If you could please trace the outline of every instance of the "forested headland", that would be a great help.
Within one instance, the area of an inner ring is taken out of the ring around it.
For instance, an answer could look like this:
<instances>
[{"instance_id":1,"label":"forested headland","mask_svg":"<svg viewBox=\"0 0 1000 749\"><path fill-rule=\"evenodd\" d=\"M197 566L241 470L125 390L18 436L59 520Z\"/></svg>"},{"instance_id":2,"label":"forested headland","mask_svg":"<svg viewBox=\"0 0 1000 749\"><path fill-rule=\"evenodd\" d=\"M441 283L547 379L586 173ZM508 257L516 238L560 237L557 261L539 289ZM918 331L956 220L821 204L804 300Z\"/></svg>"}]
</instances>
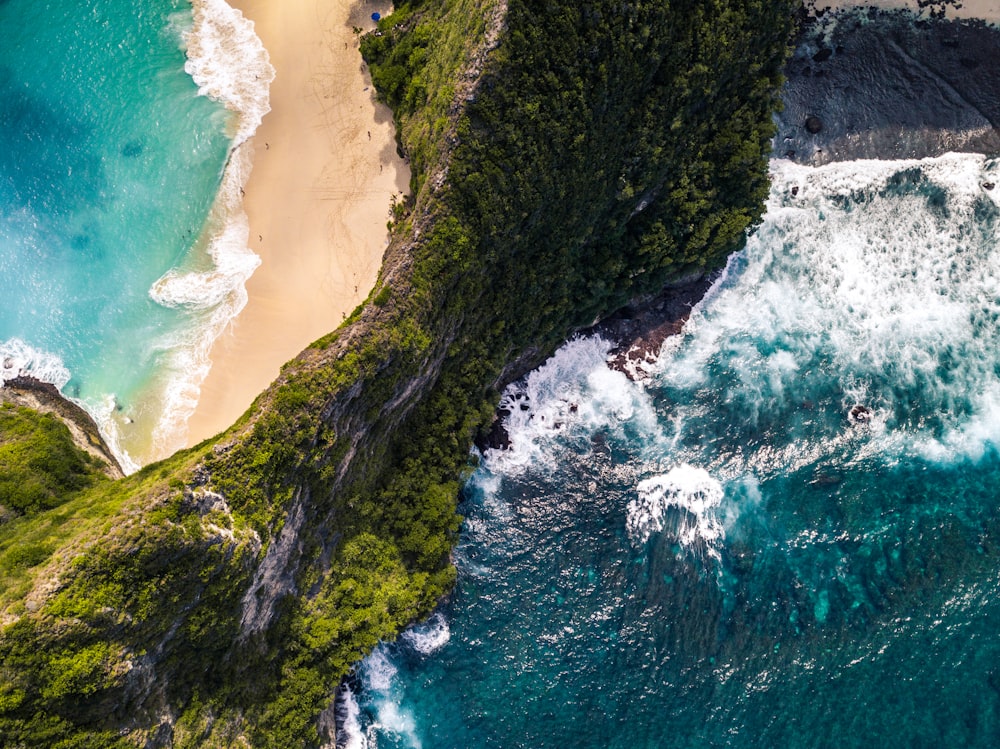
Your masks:
<instances>
[{"instance_id":1,"label":"forested headland","mask_svg":"<svg viewBox=\"0 0 1000 749\"><path fill-rule=\"evenodd\" d=\"M379 93L393 108L402 149L413 167L413 198L394 209L392 241L372 296L340 327L304 350L234 426L220 436L117 482L90 476L28 512L14 509L0 527L0 730L4 746L116 747L135 746L319 746L330 738L319 714L329 707L338 683L373 646L429 612L454 582L449 556L461 522L455 510L473 438L490 425L502 385L541 362L571 333L670 283L718 268L760 218L768 189L767 156L795 3L763 0L584 0L443 0L402 2L361 45Z\"/></svg>"}]
</instances>

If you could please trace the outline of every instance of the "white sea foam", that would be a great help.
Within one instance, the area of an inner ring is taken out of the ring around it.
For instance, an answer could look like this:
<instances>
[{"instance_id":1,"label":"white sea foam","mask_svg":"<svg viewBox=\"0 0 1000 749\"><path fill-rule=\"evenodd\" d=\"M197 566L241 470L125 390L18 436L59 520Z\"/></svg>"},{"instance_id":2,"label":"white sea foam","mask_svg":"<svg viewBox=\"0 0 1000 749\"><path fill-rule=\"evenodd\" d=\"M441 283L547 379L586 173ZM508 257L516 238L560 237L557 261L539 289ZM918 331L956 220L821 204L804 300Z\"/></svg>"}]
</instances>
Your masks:
<instances>
[{"instance_id":1,"label":"white sea foam","mask_svg":"<svg viewBox=\"0 0 1000 749\"><path fill-rule=\"evenodd\" d=\"M194 0L192 27L182 32L188 59L184 69L196 80L200 93L224 104L235 116L236 125L232 128L233 146L201 245L213 264L210 270L171 269L153 284L149 292L151 299L166 307L186 310L190 315L190 327L184 332L171 334L154 343L154 349L165 353L165 378L162 382L162 416L152 435L156 454L168 454L186 444L187 423L200 398L200 387L211 367L210 354L214 341L247 304L246 282L261 262L249 248L249 223L242 204L243 189L252 168L252 151L248 142L269 109L269 86L275 75L266 51L254 31L254 24L222 0Z\"/></svg>"},{"instance_id":2,"label":"white sea foam","mask_svg":"<svg viewBox=\"0 0 1000 749\"><path fill-rule=\"evenodd\" d=\"M193 0L193 26L184 35L185 50L188 57L185 69L199 86L199 93L220 102L237 115L237 123L231 134L236 147L240 145L253 135L265 114L270 111L269 87L276 74L266 50L254 30L254 23L223 0Z\"/></svg>"},{"instance_id":3,"label":"white sea foam","mask_svg":"<svg viewBox=\"0 0 1000 749\"><path fill-rule=\"evenodd\" d=\"M411 749L421 749L421 743L416 727L416 722L412 711L402 708L397 681L398 669L387 646L379 645L361 664L361 675L366 697L366 707L375 713L376 721L368 730L367 747L377 746L377 733L392 733L397 740L402 740Z\"/></svg>"},{"instance_id":4,"label":"white sea foam","mask_svg":"<svg viewBox=\"0 0 1000 749\"><path fill-rule=\"evenodd\" d=\"M240 190L251 170L251 153L244 147L232 152L208 225L207 251L214 265L213 270L188 272L172 269L154 283L149 293L152 299L163 306L188 310L192 324L185 330L165 337L154 344L154 349L166 352L165 370L169 374L164 381L162 399L163 415L152 436L158 454L167 454L183 446L186 439L186 424L198 404L201 384L211 368L210 353L215 340L247 304L245 283L260 264L260 258L248 249L249 225L243 209Z\"/></svg>"},{"instance_id":5,"label":"white sea foam","mask_svg":"<svg viewBox=\"0 0 1000 749\"><path fill-rule=\"evenodd\" d=\"M402 633L401 639L421 655L431 655L446 645L450 638L450 629L447 621L441 613L435 613L425 622L411 627Z\"/></svg>"},{"instance_id":6,"label":"white sea foam","mask_svg":"<svg viewBox=\"0 0 1000 749\"><path fill-rule=\"evenodd\" d=\"M510 385L501 396L500 408L510 412L504 422L511 444L508 450L489 450L484 457L487 467L502 472L516 472L530 466L544 465L544 457L553 442L571 426L589 435L600 428L620 432L625 424L652 439L659 438L660 430L652 404L642 384L631 381L623 373L609 369L607 360L612 344L597 336L576 338L563 345L551 358L521 381Z\"/></svg>"},{"instance_id":7,"label":"white sea foam","mask_svg":"<svg viewBox=\"0 0 1000 749\"><path fill-rule=\"evenodd\" d=\"M628 503L626 526L629 534L636 542L643 543L654 533L664 530L668 510L672 508L680 510L675 533L684 547L693 547L697 544L704 544L709 556L718 557L717 545L724 537L723 526L718 513L724 494L722 486L703 469L683 464L666 473L643 480L636 487L638 496Z\"/></svg>"},{"instance_id":8,"label":"white sea foam","mask_svg":"<svg viewBox=\"0 0 1000 749\"><path fill-rule=\"evenodd\" d=\"M130 474L142 467L132 456L124 446L122 434L115 417L118 406L115 396L108 394L96 400L86 399L78 402L89 414L98 426L102 436L125 474Z\"/></svg>"},{"instance_id":9,"label":"white sea foam","mask_svg":"<svg viewBox=\"0 0 1000 749\"><path fill-rule=\"evenodd\" d=\"M871 418L863 426L873 442L858 449L908 449L930 455L956 454L1000 437L1000 401L993 401L997 353L993 343L1000 334L1000 225L997 209L1000 194L983 186L997 181L998 165L978 155L951 155L920 161L858 161L810 168L779 160L772 164L773 185L765 222L750 239L744 253L731 261L730 272L691 316L684 345L664 357L658 382L690 390L709 386L721 365L733 375L720 396L747 424L797 405L788 401L831 378L839 386L845 431L851 427L850 410L857 404L871 409ZM829 445L836 448L843 440L831 439Z\"/></svg>"},{"instance_id":10,"label":"white sea foam","mask_svg":"<svg viewBox=\"0 0 1000 749\"><path fill-rule=\"evenodd\" d=\"M356 698L349 687L344 687L339 696L337 707L337 726L338 730L337 743L338 749L369 749L369 743L361 725L360 716L360 708Z\"/></svg>"},{"instance_id":11,"label":"white sea foam","mask_svg":"<svg viewBox=\"0 0 1000 749\"><path fill-rule=\"evenodd\" d=\"M385 694L390 692L393 688L398 671L397 667L392 661L392 657L385 645L378 645L362 663L361 673L364 686L367 691Z\"/></svg>"},{"instance_id":12,"label":"white sea foam","mask_svg":"<svg viewBox=\"0 0 1000 749\"><path fill-rule=\"evenodd\" d=\"M69 382L71 375L59 356L33 348L18 337L0 343L0 385L23 374L54 385L60 390Z\"/></svg>"},{"instance_id":13,"label":"white sea foam","mask_svg":"<svg viewBox=\"0 0 1000 749\"><path fill-rule=\"evenodd\" d=\"M422 745L416 727L416 721L412 711L402 707L397 701L380 700L375 702L375 709L377 717L377 722L373 727L372 733L379 732L387 732L393 734L398 740L402 740L409 749L421 749Z\"/></svg>"}]
</instances>

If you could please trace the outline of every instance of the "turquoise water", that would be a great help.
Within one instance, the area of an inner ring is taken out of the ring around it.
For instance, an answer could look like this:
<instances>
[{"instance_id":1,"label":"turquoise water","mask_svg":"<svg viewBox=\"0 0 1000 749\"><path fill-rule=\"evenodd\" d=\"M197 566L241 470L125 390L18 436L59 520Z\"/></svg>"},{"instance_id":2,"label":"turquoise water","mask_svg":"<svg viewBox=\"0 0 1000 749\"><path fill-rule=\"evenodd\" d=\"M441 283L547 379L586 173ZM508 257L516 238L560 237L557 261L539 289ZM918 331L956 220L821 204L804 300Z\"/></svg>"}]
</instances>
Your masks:
<instances>
[{"instance_id":1,"label":"turquoise water","mask_svg":"<svg viewBox=\"0 0 1000 749\"><path fill-rule=\"evenodd\" d=\"M152 0L138 4L119 0L7 0L0 4L0 233L0 374L10 377L23 371L56 383L95 412L123 448L148 459L169 398L163 372L178 368L177 352L191 348L193 332L210 317L201 304L172 303L167 293L154 300L153 285L170 270L195 271L210 267L211 214L222 180L238 117L219 100L202 94L186 68L185 45L193 26L191 4L182 0ZM174 371L166 379L183 380L185 373Z\"/></svg>"},{"instance_id":2,"label":"turquoise water","mask_svg":"<svg viewBox=\"0 0 1000 749\"><path fill-rule=\"evenodd\" d=\"M767 219L692 316L684 333L667 344L649 381L635 384L604 364L609 345L593 338L574 341L504 396L527 407L513 409L510 452L490 451L466 488L457 591L434 618L369 656L341 700L342 740L349 747L754 747L997 746L1000 741L1000 364L1000 195L981 186L999 181L1000 165L976 156L949 156L922 162L851 162L815 169L776 162Z\"/></svg>"}]
</instances>

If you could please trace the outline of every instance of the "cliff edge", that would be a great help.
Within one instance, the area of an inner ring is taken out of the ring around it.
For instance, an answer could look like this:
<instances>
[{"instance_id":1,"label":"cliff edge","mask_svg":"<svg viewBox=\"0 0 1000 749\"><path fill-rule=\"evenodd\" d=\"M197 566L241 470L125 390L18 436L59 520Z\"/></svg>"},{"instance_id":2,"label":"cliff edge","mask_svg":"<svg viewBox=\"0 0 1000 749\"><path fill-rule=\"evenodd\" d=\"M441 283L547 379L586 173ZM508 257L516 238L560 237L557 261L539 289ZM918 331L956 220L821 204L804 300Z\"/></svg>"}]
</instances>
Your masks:
<instances>
[{"instance_id":1,"label":"cliff edge","mask_svg":"<svg viewBox=\"0 0 1000 749\"><path fill-rule=\"evenodd\" d=\"M767 159L794 4L768 0L594 1L403 1L361 45L379 92L394 108L401 144L413 167L413 199L395 211L393 238L372 296L346 322L296 357L236 425L218 437L119 481L97 487L0 535L0 731L6 746L333 746L329 720L320 720L343 676L377 643L428 612L454 582L449 556L459 528L456 503L472 440L492 419L501 386L544 359L563 339L635 299L653 295L667 283L718 268L760 217L768 190ZM27 563L14 564L17 549L29 540L39 551Z\"/></svg>"},{"instance_id":2,"label":"cliff edge","mask_svg":"<svg viewBox=\"0 0 1000 749\"><path fill-rule=\"evenodd\" d=\"M0 404L29 409L40 414L51 414L61 420L69 430L74 444L94 459L96 468L110 479L121 479L124 475L123 470L109 447L101 435L98 426L84 409L61 395L56 387L29 376L22 375L0 383Z\"/></svg>"}]
</instances>

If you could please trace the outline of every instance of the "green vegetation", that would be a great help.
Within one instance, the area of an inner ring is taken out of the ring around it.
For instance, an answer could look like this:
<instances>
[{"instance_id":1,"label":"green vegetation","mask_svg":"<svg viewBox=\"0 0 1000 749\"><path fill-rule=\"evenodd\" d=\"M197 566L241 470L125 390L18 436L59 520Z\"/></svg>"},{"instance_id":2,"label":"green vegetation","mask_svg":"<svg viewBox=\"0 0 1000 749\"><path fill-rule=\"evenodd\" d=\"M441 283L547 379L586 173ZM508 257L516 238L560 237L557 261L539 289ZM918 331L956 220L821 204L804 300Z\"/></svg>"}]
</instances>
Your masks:
<instances>
[{"instance_id":1,"label":"green vegetation","mask_svg":"<svg viewBox=\"0 0 1000 749\"><path fill-rule=\"evenodd\" d=\"M76 446L66 425L52 414L38 414L26 408L0 403L0 522L5 521L4 515L18 516L29 515L61 505L79 491L105 479L98 460Z\"/></svg>"},{"instance_id":2,"label":"green vegetation","mask_svg":"<svg viewBox=\"0 0 1000 749\"><path fill-rule=\"evenodd\" d=\"M412 167L411 194L418 196L424 181L442 160L448 145L444 137L453 123L450 114L456 104L456 92L462 81L455 73L481 50L489 21L499 10L499 0L454 0L432 5L424 0L411 0L397 5L395 12L379 22L377 32L362 38L362 52L366 60L373 62L371 73L373 82L383 100L393 109L398 133Z\"/></svg>"},{"instance_id":3,"label":"green vegetation","mask_svg":"<svg viewBox=\"0 0 1000 749\"><path fill-rule=\"evenodd\" d=\"M501 385L541 360L572 331L673 279L719 265L761 213L767 188L765 157L792 11L791 3L760 0L525 2L479 4L470 0L402 3L362 45L376 84L395 109L401 141L413 164L415 197L394 224L394 238L371 301L297 358L229 433L120 482L105 482L57 507L0 527L0 732L6 746L318 746L317 719L343 675L377 643L428 612L454 581L449 555L459 527L456 500L471 441L490 422ZM23 556L3 567L7 554Z\"/></svg>"}]
</instances>

